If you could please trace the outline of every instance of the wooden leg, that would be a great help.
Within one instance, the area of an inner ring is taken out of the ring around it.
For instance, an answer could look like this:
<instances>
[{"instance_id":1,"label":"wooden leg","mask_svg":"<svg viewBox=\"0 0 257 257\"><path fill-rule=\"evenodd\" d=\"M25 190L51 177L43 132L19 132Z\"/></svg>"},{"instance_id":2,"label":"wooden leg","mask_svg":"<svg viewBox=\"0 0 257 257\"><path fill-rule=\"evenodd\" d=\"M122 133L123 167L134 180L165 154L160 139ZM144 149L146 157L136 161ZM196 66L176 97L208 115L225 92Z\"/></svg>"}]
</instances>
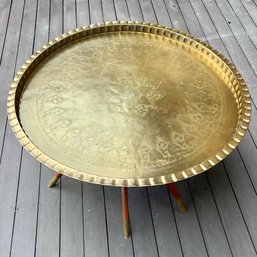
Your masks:
<instances>
[{"instance_id":1,"label":"wooden leg","mask_svg":"<svg viewBox=\"0 0 257 257\"><path fill-rule=\"evenodd\" d=\"M124 237L126 240L129 236L129 218L128 201L128 189L127 187L123 187L121 188L122 194L122 211L123 227Z\"/></svg>"},{"instance_id":2,"label":"wooden leg","mask_svg":"<svg viewBox=\"0 0 257 257\"><path fill-rule=\"evenodd\" d=\"M177 204L179 208L182 212L186 212L187 210L187 208L180 195L174 183L171 183L167 185L169 191L175 199Z\"/></svg>"},{"instance_id":3,"label":"wooden leg","mask_svg":"<svg viewBox=\"0 0 257 257\"><path fill-rule=\"evenodd\" d=\"M54 187L59 179L61 178L62 174L58 172L56 172L55 175L48 184L49 189L50 188Z\"/></svg>"}]
</instances>

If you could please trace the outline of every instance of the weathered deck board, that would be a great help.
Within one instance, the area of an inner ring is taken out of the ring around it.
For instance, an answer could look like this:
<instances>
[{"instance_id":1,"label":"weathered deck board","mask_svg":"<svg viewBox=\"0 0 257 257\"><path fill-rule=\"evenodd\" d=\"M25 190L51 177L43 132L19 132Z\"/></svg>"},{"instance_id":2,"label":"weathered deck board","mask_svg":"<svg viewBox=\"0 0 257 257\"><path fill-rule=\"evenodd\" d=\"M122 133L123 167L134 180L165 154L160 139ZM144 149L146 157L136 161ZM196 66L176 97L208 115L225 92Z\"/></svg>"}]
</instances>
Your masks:
<instances>
[{"instance_id":1,"label":"weathered deck board","mask_svg":"<svg viewBox=\"0 0 257 257\"><path fill-rule=\"evenodd\" d=\"M121 257L119 256L128 257L134 257L133 240L133 236L126 240L124 240L122 231L121 230L122 226L121 209L121 193L119 188L105 187L105 190L106 209L108 229L109 246L110 256L115 257Z\"/></svg>"},{"instance_id":2,"label":"weathered deck board","mask_svg":"<svg viewBox=\"0 0 257 257\"><path fill-rule=\"evenodd\" d=\"M209 1L191 0L65 0L12 1L0 0L0 76L1 80L0 93L0 196L1 203L0 214L0 256L42 257L47 256L59 257L106 256L147 256L160 257L164 256L193 257L208 256L213 257L256 256L257 240L257 174L256 170L257 164L257 85L257 6L255 1L235 0L213 0ZM104 21L130 19L158 23L185 31L210 43L232 61L240 71L248 84L254 101L251 124L249 131L239 146L225 161L206 173L177 184L189 209L186 214L181 213L165 187L155 187L147 189L129 189L130 218L132 234L128 240L123 239L122 230L120 189L93 185L65 178L54 189L47 189L46 184L53 174L48 168L42 166L27 153L23 151L6 123L6 113L5 109L7 92L14 73L32 52L39 48L50 39L76 27Z\"/></svg>"},{"instance_id":3,"label":"weathered deck board","mask_svg":"<svg viewBox=\"0 0 257 257\"><path fill-rule=\"evenodd\" d=\"M41 174L39 198L38 221L37 232L37 236L35 250L35 256L39 257L52 256L59 256L60 248L60 187L59 185L51 190L47 188L48 181L52 178L53 174L47 167L42 165L41 168ZM35 50L40 47L40 45L62 33L62 0L52 0L50 3L49 9L45 9L45 11L40 15L40 11L37 24L44 27L48 28L45 33L41 33L39 28L39 34L35 34L40 36L41 40L37 39L37 45L35 45ZM48 4L49 4L49 1L44 1ZM47 21L49 16L49 22ZM42 18L45 17L45 20ZM45 235L49 235L46 237Z\"/></svg>"},{"instance_id":4,"label":"weathered deck board","mask_svg":"<svg viewBox=\"0 0 257 257\"><path fill-rule=\"evenodd\" d=\"M173 255L177 257L183 257L182 252L180 240L174 215L174 211L172 207L169 194L165 186L161 187L149 188L148 191L150 204L153 221L157 243L159 254L161 256L168 256L172 252Z\"/></svg>"},{"instance_id":5,"label":"weathered deck board","mask_svg":"<svg viewBox=\"0 0 257 257\"><path fill-rule=\"evenodd\" d=\"M209 183L210 183L214 197L215 197L218 209L232 250L233 256L255 256L256 254L249 232L244 220L236 198L232 190L231 185L228 179L224 168L222 164L219 164L211 170L208 174Z\"/></svg>"}]
</instances>

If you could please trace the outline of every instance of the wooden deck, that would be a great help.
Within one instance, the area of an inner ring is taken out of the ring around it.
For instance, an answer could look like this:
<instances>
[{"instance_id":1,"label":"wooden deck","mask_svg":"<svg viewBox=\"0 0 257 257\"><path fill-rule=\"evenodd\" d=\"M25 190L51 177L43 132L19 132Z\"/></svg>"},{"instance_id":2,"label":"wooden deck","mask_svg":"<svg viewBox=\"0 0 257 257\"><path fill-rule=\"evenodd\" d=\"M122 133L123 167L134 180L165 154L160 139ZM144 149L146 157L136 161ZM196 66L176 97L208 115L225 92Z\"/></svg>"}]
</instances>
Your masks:
<instances>
[{"instance_id":1,"label":"wooden deck","mask_svg":"<svg viewBox=\"0 0 257 257\"><path fill-rule=\"evenodd\" d=\"M256 0L81 0L0 0L0 167L0 257L110 257L162 257L166 256L183 257L256 257L257 241L257 112L256 108L257 98L257 6ZM62 177L61 184L50 190L46 186L53 173L47 168L41 165L23 150L13 135L7 123L6 112L6 96L11 81L16 71L33 52L50 39L64 32L79 26L103 21L128 20L144 20L174 27L187 32L210 43L232 61L243 75L250 89L254 101L250 129L240 145L226 160L207 172L177 184L188 207L188 212L184 214L180 212L164 186L151 188L129 189L130 218L132 234L128 240L124 240L122 234L120 190L116 188L97 186Z\"/></svg>"}]
</instances>

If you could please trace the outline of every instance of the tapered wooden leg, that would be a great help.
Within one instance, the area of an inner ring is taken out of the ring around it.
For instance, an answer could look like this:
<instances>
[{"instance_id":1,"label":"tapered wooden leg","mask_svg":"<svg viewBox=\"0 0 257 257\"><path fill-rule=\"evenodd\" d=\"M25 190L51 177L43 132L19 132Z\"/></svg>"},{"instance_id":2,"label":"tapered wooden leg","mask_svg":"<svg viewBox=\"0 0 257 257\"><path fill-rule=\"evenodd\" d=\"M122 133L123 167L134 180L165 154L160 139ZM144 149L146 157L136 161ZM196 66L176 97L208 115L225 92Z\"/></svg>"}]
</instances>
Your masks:
<instances>
[{"instance_id":1,"label":"tapered wooden leg","mask_svg":"<svg viewBox=\"0 0 257 257\"><path fill-rule=\"evenodd\" d=\"M123 187L121 188L122 196L122 211L123 227L124 237L126 240L129 236L129 217L128 200L128 189L127 187Z\"/></svg>"},{"instance_id":2,"label":"tapered wooden leg","mask_svg":"<svg viewBox=\"0 0 257 257\"><path fill-rule=\"evenodd\" d=\"M48 184L49 189L50 188L54 187L59 179L61 178L62 174L58 172L56 172L54 176Z\"/></svg>"},{"instance_id":3,"label":"tapered wooden leg","mask_svg":"<svg viewBox=\"0 0 257 257\"><path fill-rule=\"evenodd\" d=\"M167 185L169 191L175 199L177 204L179 208L182 212L186 212L187 210L187 208L176 187L174 183L171 183Z\"/></svg>"}]
</instances>

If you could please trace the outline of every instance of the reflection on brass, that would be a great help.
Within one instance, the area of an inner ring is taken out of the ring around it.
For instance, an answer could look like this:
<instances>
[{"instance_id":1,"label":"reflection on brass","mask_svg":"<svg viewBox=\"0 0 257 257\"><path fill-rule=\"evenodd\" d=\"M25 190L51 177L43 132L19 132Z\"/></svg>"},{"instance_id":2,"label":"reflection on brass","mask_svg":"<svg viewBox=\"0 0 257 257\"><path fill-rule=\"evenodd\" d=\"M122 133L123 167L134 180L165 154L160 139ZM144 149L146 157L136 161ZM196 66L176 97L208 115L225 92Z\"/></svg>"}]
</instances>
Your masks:
<instances>
[{"instance_id":1,"label":"reflection on brass","mask_svg":"<svg viewBox=\"0 0 257 257\"><path fill-rule=\"evenodd\" d=\"M122 186L139 186L164 184L184 179L206 170L225 158L239 143L249 124L251 106L249 93L244 81L233 65L214 49L195 38L172 29L147 23L133 22L114 22L79 28L54 39L39 50L24 64L13 81L8 98L8 115L12 129L23 146L36 158L47 166L64 174L81 180L95 183Z\"/></svg>"}]
</instances>

